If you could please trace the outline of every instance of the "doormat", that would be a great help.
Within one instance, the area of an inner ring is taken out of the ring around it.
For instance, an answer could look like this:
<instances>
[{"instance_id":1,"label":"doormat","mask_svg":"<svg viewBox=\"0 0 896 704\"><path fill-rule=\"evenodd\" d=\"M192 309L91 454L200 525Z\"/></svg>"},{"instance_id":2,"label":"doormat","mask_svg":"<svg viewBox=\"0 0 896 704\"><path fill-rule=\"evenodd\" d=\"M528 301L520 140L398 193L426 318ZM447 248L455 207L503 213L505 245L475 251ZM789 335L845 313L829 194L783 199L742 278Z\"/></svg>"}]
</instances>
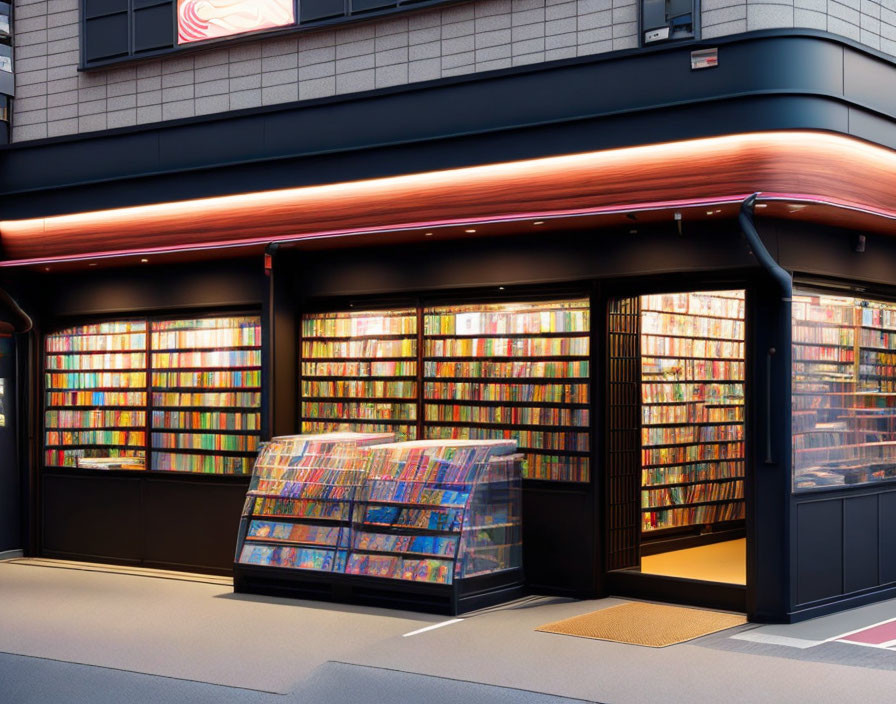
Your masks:
<instances>
[{"instance_id":1,"label":"doormat","mask_svg":"<svg viewBox=\"0 0 896 704\"><path fill-rule=\"evenodd\" d=\"M659 648L688 641L699 637L747 623L745 616L715 611L647 603L635 602L615 606L538 627L537 631Z\"/></svg>"}]
</instances>

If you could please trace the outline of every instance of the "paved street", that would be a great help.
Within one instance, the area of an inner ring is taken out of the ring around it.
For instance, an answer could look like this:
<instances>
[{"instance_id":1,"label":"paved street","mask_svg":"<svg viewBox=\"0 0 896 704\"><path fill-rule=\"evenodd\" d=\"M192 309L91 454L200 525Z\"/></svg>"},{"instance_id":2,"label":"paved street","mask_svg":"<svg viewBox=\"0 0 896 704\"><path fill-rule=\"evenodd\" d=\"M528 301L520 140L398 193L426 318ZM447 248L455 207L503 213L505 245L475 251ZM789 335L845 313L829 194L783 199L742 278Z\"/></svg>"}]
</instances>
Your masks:
<instances>
[{"instance_id":1,"label":"paved street","mask_svg":"<svg viewBox=\"0 0 896 704\"><path fill-rule=\"evenodd\" d=\"M887 602L793 626L744 626L676 646L656 649L535 632L538 625L620 603L619 598L585 602L535 596L457 619L407 612L234 594L221 578L181 578L171 573L125 574L114 569L58 567L47 561L12 560L0 563L0 674L5 702L20 704L51 702L87 703L228 702L263 704L270 702L468 702L541 704L584 701L608 704L647 702L718 702L722 687L726 702L786 701L791 702L890 701L896 678L896 656L891 640L896 604Z\"/></svg>"}]
</instances>

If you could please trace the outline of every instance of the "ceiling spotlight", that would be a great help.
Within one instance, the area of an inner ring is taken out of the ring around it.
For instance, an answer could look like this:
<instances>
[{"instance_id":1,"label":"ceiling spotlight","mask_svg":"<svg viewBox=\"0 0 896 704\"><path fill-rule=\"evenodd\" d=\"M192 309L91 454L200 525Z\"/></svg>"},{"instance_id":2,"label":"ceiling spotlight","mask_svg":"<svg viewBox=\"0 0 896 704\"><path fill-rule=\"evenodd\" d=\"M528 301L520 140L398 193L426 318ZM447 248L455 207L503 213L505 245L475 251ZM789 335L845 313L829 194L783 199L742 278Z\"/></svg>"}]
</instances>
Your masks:
<instances>
[{"instance_id":1,"label":"ceiling spotlight","mask_svg":"<svg viewBox=\"0 0 896 704\"><path fill-rule=\"evenodd\" d=\"M89 262L89 267L96 267L97 265L97 263L95 262L91 262L90 264Z\"/></svg>"},{"instance_id":2,"label":"ceiling spotlight","mask_svg":"<svg viewBox=\"0 0 896 704\"><path fill-rule=\"evenodd\" d=\"M544 221L538 220L540 221L535 221L534 220L533 225L540 225L544 224Z\"/></svg>"},{"instance_id":3,"label":"ceiling spotlight","mask_svg":"<svg viewBox=\"0 0 896 704\"><path fill-rule=\"evenodd\" d=\"M45 271L50 271L50 267L48 266L46 266L45 269Z\"/></svg>"},{"instance_id":4,"label":"ceiling spotlight","mask_svg":"<svg viewBox=\"0 0 896 704\"><path fill-rule=\"evenodd\" d=\"M503 290L506 288L503 286L499 286L499 288L498 286L499 290Z\"/></svg>"},{"instance_id":5,"label":"ceiling spotlight","mask_svg":"<svg viewBox=\"0 0 896 704\"><path fill-rule=\"evenodd\" d=\"M465 232L468 233L474 233L477 231L474 229L466 229Z\"/></svg>"},{"instance_id":6,"label":"ceiling spotlight","mask_svg":"<svg viewBox=\"0 0 896 704\"><path fill-rule=\"evenodd\" d=\"M433 232L429 232L425 233L426 238L427 237L433 236Z\"/></svg>"},{"instance_id":7,"label":"ceiling spotlight","mask_svg":"<svg viewBox=\"0 0 896 704\"><path fill-rule=\"evenodd\" d=\"M713 215L713 211L709 210L711 211L706 211L706 214L709 216Z\"/></svg>"},{"instance_id":8,"label":"ceiling spotlight","mask_svg":"<svg viewBox=\"0 0 896 704\"><path fill-rule=\"evenodd\" d=\"M761 203L754 206L757 208L766 208L767 206L767 204Z\"/></svg>"},{"instance_id":9,"label":"ceiling spotlight","mask_svg":"<svg viewBox=\"0 0 896 704\"><path fill-rule=\"evenodd\" d=\"M148 263L149 260L146 258L141 258L141 263Z\"/></svg>"}]
</instances>

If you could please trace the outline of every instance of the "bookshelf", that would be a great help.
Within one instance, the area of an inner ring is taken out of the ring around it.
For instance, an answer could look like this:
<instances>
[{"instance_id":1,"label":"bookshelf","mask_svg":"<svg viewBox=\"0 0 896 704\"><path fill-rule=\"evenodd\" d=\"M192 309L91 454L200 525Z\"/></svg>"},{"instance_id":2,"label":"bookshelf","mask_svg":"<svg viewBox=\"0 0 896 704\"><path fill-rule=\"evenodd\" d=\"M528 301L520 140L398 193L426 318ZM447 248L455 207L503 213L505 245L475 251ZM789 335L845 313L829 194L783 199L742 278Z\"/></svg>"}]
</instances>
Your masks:
<instances>
[{"instance_id":1,"label":"bookshelf","mask_svg":"<svg viewBox=\"0 0 896 704\"><path fill-rule=\"evenodd\" d=\"M261 427L261 338L260 319L256 316L229 316L155 321L151 325L152 408L151 413L151 466L153 470L219 474L249 475L252 460L257 450Z\"/></svg>"},{"instance_id":2,"label":"bookshelf","mask_svg":"<svg viewBox=\"0 0 896 704\"><path fill-rule=\"evenodd\" d=\"M68 327L45 337L45 362L44 465L48 467L108 467L141 470L145 468L148 334L148 323L143 320L124 320Z\"/></svg>"},{"instance_id":3,"label":"bookshelf","mask_svg":"<svg viewBox=\"0 0 896 704\"><path fill-rule=\"evenodd\" d=\"M793 303L793 404L792 413L794 490L842 486L896 478L896 351L896 304L853 297L799 292Z\"/></svg>"},{"instance_id":4,"label":"bookshelf","mask_svg":"<svg viewBox=\"0 0 896 704\"><path fill-rule=\"evenodd\" d=\"M261 359L260 318L256 316L214 316L172 319L134 319L75 326L45 336L44 466L50 468L153 470L214 474L247 474L261 434Z\"/></svg>"},{"instance_id":5,"label":"bookshelf","mask_svg":"<svg viewBox=\"0 0 896 704\"><path fill-rule=\"evenodd\" d=\"M587 299L461 305L430 307L423 310L423 429L426 438L515 439L525 458L523 476L528 479L583 482L590 481L590 305Z\"/></svg>"},{"instance_id":6,"label":"bookshelf","mask_svg":"<svg viewBox=\"0 0 896 704\"><path fill-rule=\"evenodd\" d=\"M522 592L521 459L513 440L422 440L392 443L388 434L334 433L276 438L259 454L245 505L234 569L237 592L279 594L392 605L442 612L457 613L519 596Z\"/></svg>"},{"instance_id":7,"label":"bookshelf","mask_svg":"<svg viewBox=\"0 0 896 704\"><path fill-rule=\"evenodd\" d=\"M416 308L306 314L302 320L301 363L301 429L307 433L329 432L346 428L361 432L393 432L400 441L417 438L418 421L418 313Z\"/></svg>"},{"instance_id":8,"label":"bookshelf","mask_svg":"<svg viewBox=\"0 0 896 704\"><path fill-rule=\"evenodd\" d=\"M393 440L393 434L331 433L327 434L275 437L262 448L255 463L241 523L236 558L237 563L284 568L344 572L350 541L352 510L366 471L367 450L369 446Z\"/></svg>"},{"instance_id":9,"label":"bookshelf","mask_svg":"<svg viewBox=\"0 0 896 704\"><path fill-rule=\"evenodd\" d=\"M715 291L640 296L641 390L641 528L644 539L687 531L714 531L744 518L744 388L745 378L744 345L744 291Z\"/></svg>"}]
</instances>

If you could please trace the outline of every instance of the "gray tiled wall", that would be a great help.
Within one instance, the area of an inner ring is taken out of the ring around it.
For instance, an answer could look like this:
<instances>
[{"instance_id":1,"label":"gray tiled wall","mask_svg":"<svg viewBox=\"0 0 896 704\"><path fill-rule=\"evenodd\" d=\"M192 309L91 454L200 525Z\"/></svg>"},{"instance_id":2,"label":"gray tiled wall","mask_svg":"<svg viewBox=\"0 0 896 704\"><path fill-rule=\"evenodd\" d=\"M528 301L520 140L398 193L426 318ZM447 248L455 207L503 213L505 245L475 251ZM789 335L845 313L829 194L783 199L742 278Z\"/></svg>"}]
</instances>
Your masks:
<instances>
[{"instance_id":1,"label":"gray tiled wall","mask_svg":"<svg viewBox=\"0 0 896 704\"><path fill-rule=\"evenodd\" d=\"M106 70L78 73L78 0L15 0L16 93L13 121L13 141L19 141L93 131L346 93L442 77L637 47L637 0L477 0L443 9L425 10L397 18L367 22L285 38L276 38ZM770 27L814 27L845 35L896 55L896 0L782 0L778 3L737 0L703 0L703 36L710 37Z\"/></svg>"},{"instance_id":2,"label":"gray tiled wall","mask_svg":"<svg viewBox=\"0 0 896 704\"><path fill-rule=\"evenodd\" d=\"M751 0L702 0L703 36L707 38L769 28L809 28L823 30L849 38L892 55L896 55L896 0L780 0L755 2Z\"/></svg>"}]
</instances>

